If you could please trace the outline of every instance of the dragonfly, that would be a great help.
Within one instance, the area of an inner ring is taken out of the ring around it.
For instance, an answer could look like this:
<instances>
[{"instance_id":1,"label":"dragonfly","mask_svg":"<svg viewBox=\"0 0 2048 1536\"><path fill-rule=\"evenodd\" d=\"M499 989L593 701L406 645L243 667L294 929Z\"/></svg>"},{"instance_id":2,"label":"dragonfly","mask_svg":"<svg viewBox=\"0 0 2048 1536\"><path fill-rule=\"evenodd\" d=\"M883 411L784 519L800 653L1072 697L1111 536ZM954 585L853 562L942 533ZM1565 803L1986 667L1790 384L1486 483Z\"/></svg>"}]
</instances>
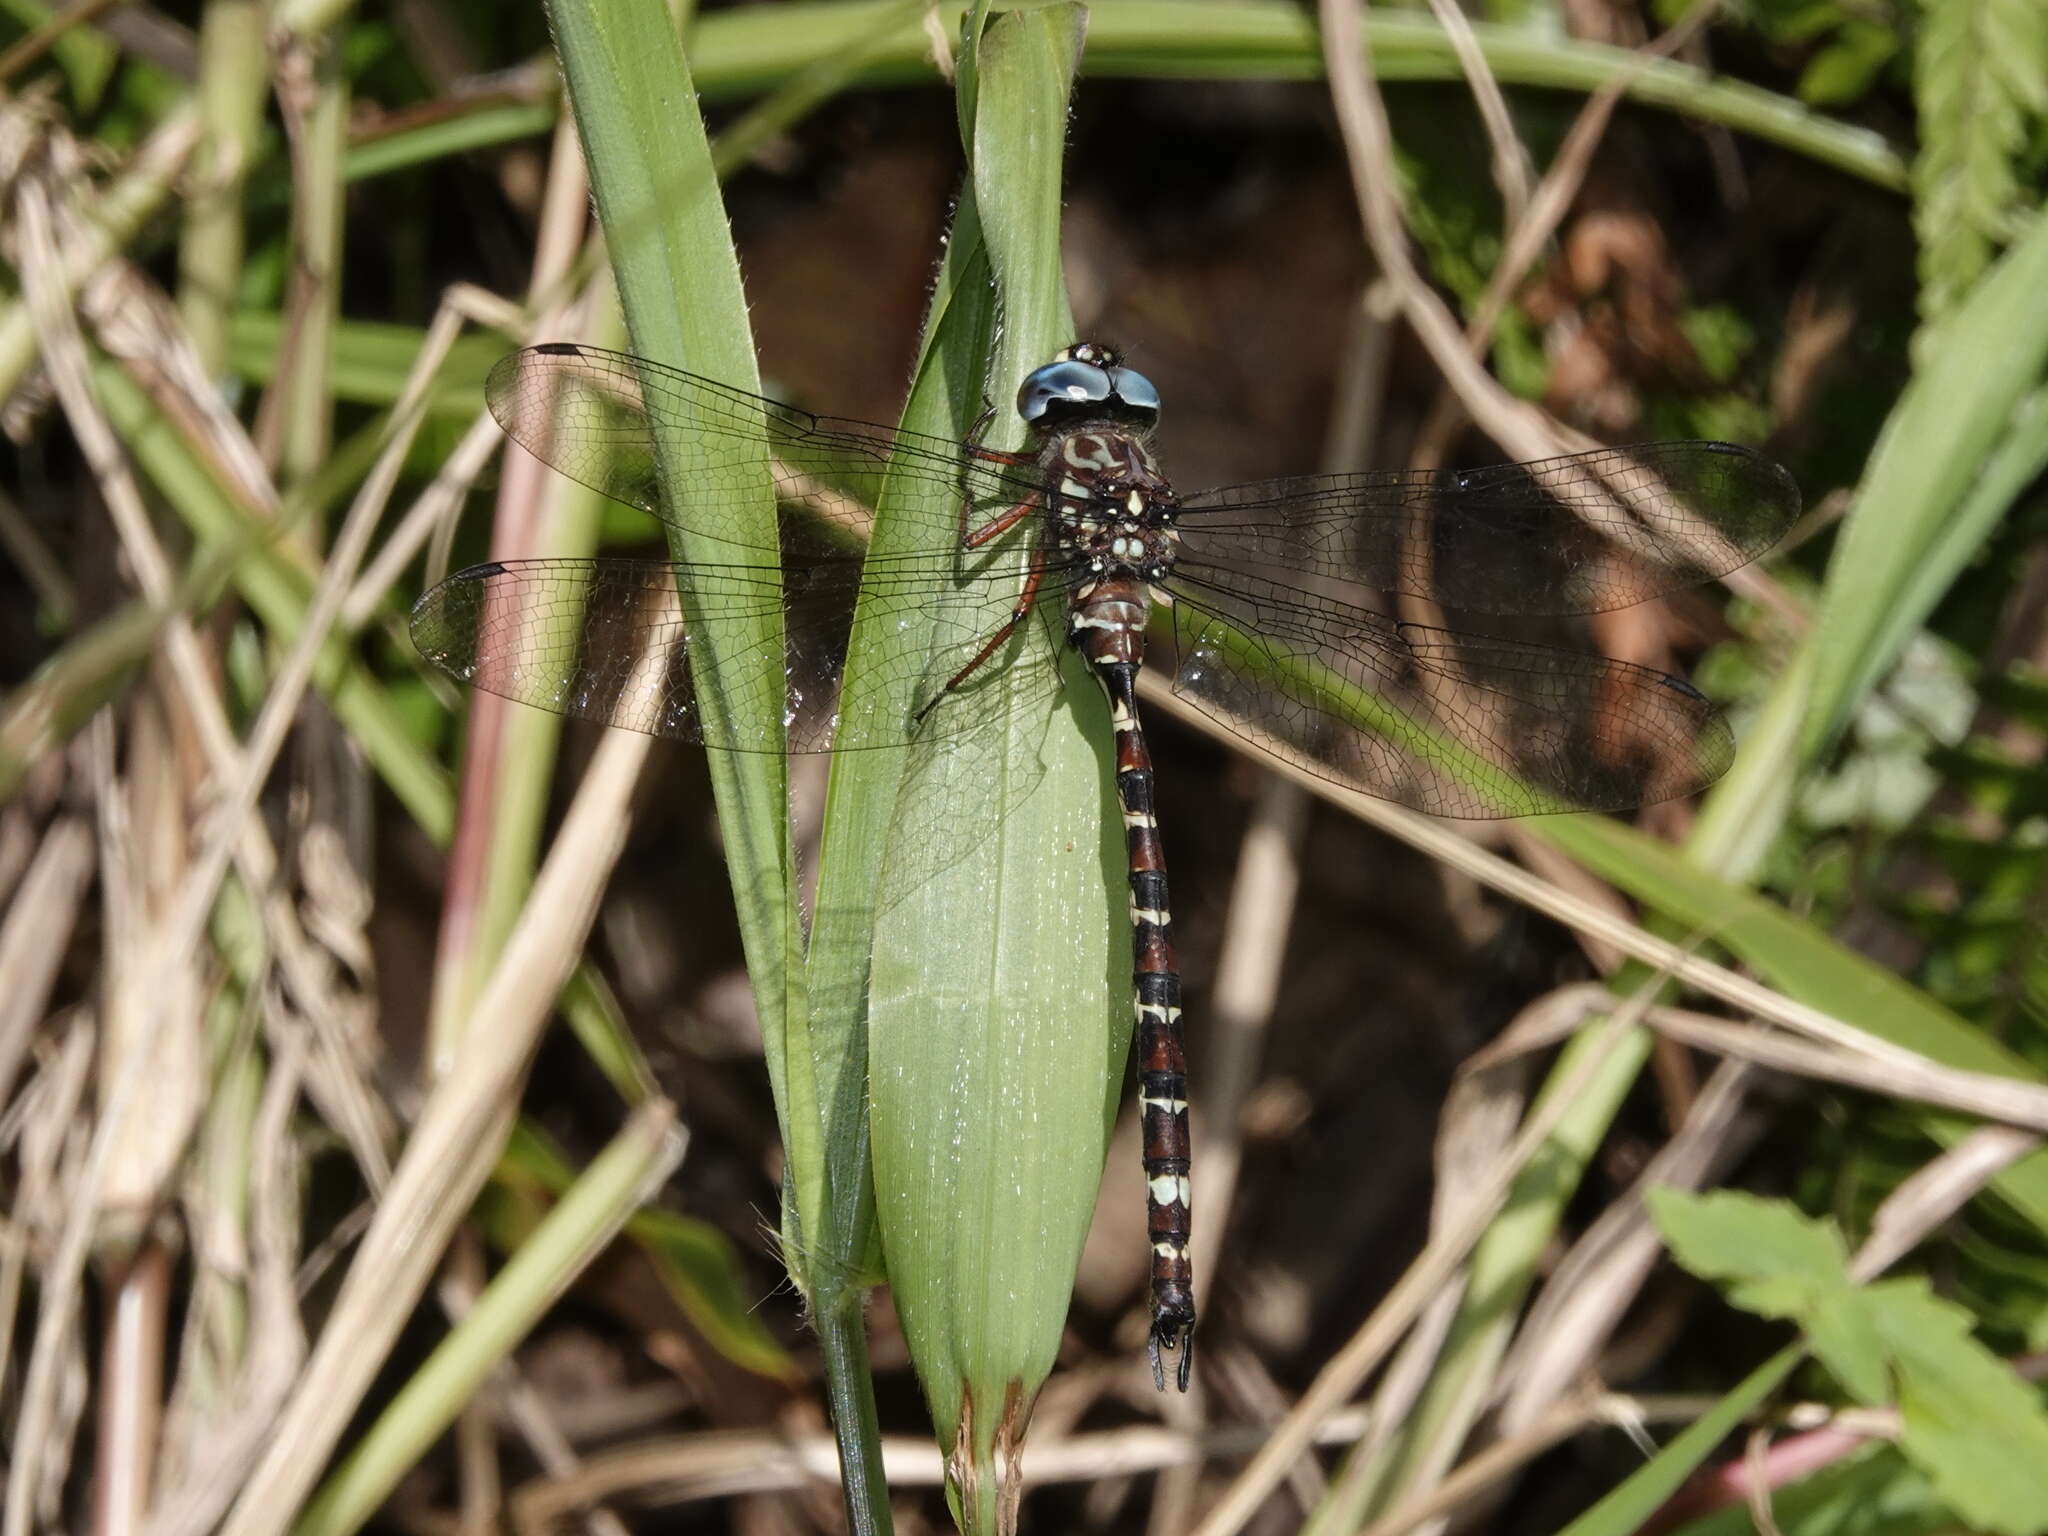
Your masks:
<instances>
[{"instance_id":1,"label":"dragonfly","mask_svg":"<svg viewBox=\"0 0 2048 1536\"><path fill-rule=\"evenodd\" d=\"M1311 475L1177 493L1153 457L1160 393L1112 347L1083 340L1025 376L1015 398L1026 442L1014 451L805 411L641 357L570 343L543 344L508 355L490 374L486 399L507 435L560 473L680 528L694 540L687 563L606 558L497 560L458 571L420 597L410 622L418 652L460 682L545 710L729 751L807 752L941 740L985 718L971 700L991 673L1005 672L1026 698L1059 690L1058 636L1087 662L1108 700L1128 861L1135 1046L1151 1260L1148 1353L1156 1386L1189 1389L1195 1328L1185 1030L1151 754L1136 695L1148 661L1170 676L1175 693L1241 739L1336 784L1441 817L1488 818L1630 808L1697 792L1727 768L1734 740L1721 710L1683 679L1640 665L1500 631L1514 619L1619 610L1729 573L1768 551L1797 517L1801 499L1787 471L1751 449L1719 442L1663 442L1483 468ZM955 614L879 688L841 691L851 615L864 590L912 611ZM716 666L719 685L771 706L752 712L711 708L697 673ZM719 648L719 624L769 615L774 639ZM772 529L749 517L766 479L779 507ZM879 549L877 503L896 521Z\"/></svg>"}]
</instances>

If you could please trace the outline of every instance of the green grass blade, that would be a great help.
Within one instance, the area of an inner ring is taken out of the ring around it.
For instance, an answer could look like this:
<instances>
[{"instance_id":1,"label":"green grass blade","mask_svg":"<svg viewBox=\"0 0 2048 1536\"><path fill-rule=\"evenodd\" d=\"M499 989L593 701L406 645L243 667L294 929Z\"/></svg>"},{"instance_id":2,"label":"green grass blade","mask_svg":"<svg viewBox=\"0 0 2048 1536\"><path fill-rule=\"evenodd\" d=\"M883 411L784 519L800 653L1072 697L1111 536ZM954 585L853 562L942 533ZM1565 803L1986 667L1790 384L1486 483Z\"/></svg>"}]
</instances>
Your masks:
<instances>
[{"instance_id":1,"label":"green grass blade","mask_svg":"<svg viewBox=\"0 0 2048 1536\"><path fill-rule=\"evenodd\" d=\"M1706 1414L1689 1426L1657 1455L1560 1532L1558 1536L1631 1536L1676 1492L1688 1476L1754 1413L1790 1376L1805 1354L1803 1345L1794 1344L1776 1352Z\"/></svg>"},{"instance_id":2,"label":"green grass blade","mask_svg":"<svg viewBox=\"0 0 2048 1536\"><path fill-rule=\"evenodd\" d=\"M1646 59L1628 50L1573 40L1547 31L1475 22L1470 29L1489 68L1502 84L1587 92L1621 79L1627 99L1754 135L1891 190L1905 189L1905 162L1880 134L1828 117L1793 99L1668 59ZM1250 79L1320 79L1320 39L1310 14L1282 0L1098 0L1090 8L1086 72L1091 78ZM935 78L927 37L917 25L892 25L893 0L833 0L722 12L702 18L690 36L699 85L712 97L746 96L771 88L794 71L853 47L871 47L872 55L855 78L864 85L922 84ZM1378 75L1385 80L1460 81L1464 74L1448 35L1433 19L1377 8L1366 20ZM956 34L964 5L955 0L936 9L949 34Z\"/></svg>"},{"instance_id":3,"label":"green grass blade","mask_svg":"<svg viewBox=\"0 0 2048 1536\"><path fill-rule=\"evenodd\" d=\"M737 263L703 124L695 111L689 70L665 7L654 0L607 4L562 0L549 10L634 351L746 388L758 388L757 370ZM796 931L786 819L785 760L771 753L708 753L744 946L793 1160L815 1163L815 1117L793 1109L792 1099L808 1104L808 1091L792 1087L785 1072L784 1023L802 1004L790 991L801 982L790 962ZM720 677L715 658L729 648L777 654L779 619L771 613L740 628L721 625L692 632L706 665L693 667L709 738L766 739L781 731L763 691ZM764 436L758 488L749 507L758 547L774 550L776 522ZM704 556L688 535L674 529L670 546L678 561ZM663 493L673 501L688 495L688 487L664 482ZM728 564L746 558L724 546L719 557Z\"/></svg>"},{"instance_id":4,"label":"green grass blade","mask_svg":"<svg viewBox=\"0 0 2048 1536\"><path fill-rule=\"evenodd\" d=\"M294 1526L295 1536L345 1536L366 1524L403 1476L429 1450L483 1384L680 1161L684 1145L670 1102L655 1099L634 1115L535 1228L455 1327L332 1472Z\"/></svg>"},{"instance_id":5,"label":"green grass blade","mask_svg":"<svg viewBox=\"0 0 2048 1536\"><path fill-rule=\"evenodd\" d=\"M1828 573L1826 600L1810 643L1817 652L1804 749L1810 753L1830 740L1920 627L1955 576L1982 545L2044 451L2044 419L2039 407L2022 410L2048 368L2048 221L2039 220L1939 327L1920 338L1919 367L1885 424Z\"/></svg>"}]
</instances>

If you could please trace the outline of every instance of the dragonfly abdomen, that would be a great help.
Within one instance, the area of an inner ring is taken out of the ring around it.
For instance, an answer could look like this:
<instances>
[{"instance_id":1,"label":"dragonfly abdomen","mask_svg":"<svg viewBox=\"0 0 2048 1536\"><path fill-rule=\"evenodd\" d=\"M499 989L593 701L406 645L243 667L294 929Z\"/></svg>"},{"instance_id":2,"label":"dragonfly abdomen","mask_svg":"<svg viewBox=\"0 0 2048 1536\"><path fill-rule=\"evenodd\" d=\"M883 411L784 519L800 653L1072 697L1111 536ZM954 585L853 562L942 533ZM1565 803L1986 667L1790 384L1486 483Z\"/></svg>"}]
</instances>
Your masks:
<instances>
[{"instance_id":1,"label":"dragonfly abdomen","mask_svg":"<svg viewBox=\"0 0 2048 1536\"><path fill-rule=\"evenodd\" d=\"M1133 949L1133 987L1151 1282L1150 1358L1157 1385L1165 1387L1164 1353L1178 1353L1176 1385L1187 1391L1192 1367L1192 1333L1196 1318L1190 1250L1190 1140L1185 1050L1165 859L1155 812L1154 771L1135 696L1148 603L1143 584L1133 575L1120 575L1076 588L1069 637L1095 669L1108 697L1115 735L1117 791L1126 831Z\"/></svg>"}]
</instances>

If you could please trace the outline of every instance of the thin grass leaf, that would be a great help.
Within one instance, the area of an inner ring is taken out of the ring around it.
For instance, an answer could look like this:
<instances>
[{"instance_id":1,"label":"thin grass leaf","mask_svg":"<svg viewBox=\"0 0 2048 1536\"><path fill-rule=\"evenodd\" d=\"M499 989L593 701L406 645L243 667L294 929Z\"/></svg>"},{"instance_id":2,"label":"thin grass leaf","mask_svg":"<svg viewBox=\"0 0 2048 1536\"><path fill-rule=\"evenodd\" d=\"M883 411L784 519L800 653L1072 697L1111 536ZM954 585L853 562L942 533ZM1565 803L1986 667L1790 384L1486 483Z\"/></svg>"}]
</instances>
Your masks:
<instances>
[{"instance_id":1,"label":"thin grass leaf","mask_svg":"<svg viewBox=\"0 0 2048 1536\"><path fill-rule=\"evenodd\" d=\"M2040 219L1925 343L1917 372L1890 415L1866 471L1863 489L1830 564L1820 622L1808 642L1817 654L1801 749L1810 754L1830 742L1860 700L1887 670L1965 564L1981 548L2044 449L2042 412L2022 409L2048 368L2048 221Z\"/></svg>"},{"instance_id":2,"label":"thin grass leaf","mask_svg":"<svg viewBox=\"0 0 2048 1536\"><path fill-rule=\"evenodd\" d=\"M757 389L757 371L736 260L703 125L696 112L676 107L693 96L688 68L665 8L653 0L609 6L566 0L549 8L634 351L738 385ZM785 1074L784 1023L802 1004L790 995L795 924L786 820L785 761L772 753L708 753L745 948L792 1160L805 1167L815 1164L815 1115L795 1111L791 1096L808 1105L808 1091L792 1088ZM781 729L774 718L739 718L750 696L705 667L700 699L713 739L727 730L738 739L768 739ZM779 618L771 613L752 621L746 632L705 629L706 652L747 649L779 655ZM757 490L748 507L761 549L773 551L775 520L764 434ZM679 527L672 532L671 552L681 562L704 554ZM691 488L664 480L663 494L679 505ZM721 557L729 564L749 558L727 550Z\"/></svg>"},{"instance_id":3,"label":"thin grass leaf","mask_svg":"<svg viewBox=\"0 0 2048 1536\"><path fill-rule=\"evenodd\" d=\"M720 197L717 169L675 26L658 0L605 5L563 0L550 10L634 351L758 393L758 374L737 262ZM773 753L712 751L707 754L739 921L787 1157L784 1221L792 1277L808 1296L818 1291L811 1255L843 1252L847 1242L832 1182L850 1175L837 1165L815 1068L821 1055L811 1038L788 821L786 759ZM877 1428L857 1313L836 1305L813 1314L822 1337L849 1520L856 1532L887 1531L889 1523ZM767 741L783 731L773 690L753 689L750 678L721 676L719 655L782 655L780 613L769 611L697 626L692 635L698 703L708 740ZM719 545L718 560L754 562L766 579L776 574L776 517L764 423L756 487L745 508L753 529L750 552ZM670 551L681 563L706 556L700 540L672 526ZM663 425L655 441L657 463L681 462L688 445L670 441ZM685 504L693 488L664 473L661 490L672 510Z\"/></svg>"},{"instance_id":4,"label":"thin grass leaf","mask_svg":"<svg viewBox=\"0 0 2048 1536\"><path fill-rule=\"evenodd\" d=\"M1557 1534L1561 1536L1633 1536L1683 1484L1789 1377L1805 1356L1804 1347L1795 1343L1777 1352L1638 1470Z\"/></svg>"},{"instance_id":5,"label":"thin grass leaf","mask_svg":"<svg viewBox=\"0 0 2048 1536\"><path fill-rule=\"evenodd\" d=\"M1817 113L1797 100L1668 59L1647 59L1629 50L1580 42L1546 30L1474 22L1471 31L1488 66L1500 83L1585 92L1620 79L1628 99L1748 133L1892 190L1906 188L1906 165L1880 134ZM1321 42L1311 16L1283 0L1097 0L1091 7L1085 72L1092 78L1224 79L1320 79ZM916 26L899 26L876 45L876 31L889 27L894 0L828 0L717 12L700 20L691 33L691 54L702 90L720 100L769 90L793 71L851 48L874 48L855 80L869 86L931 82L935 74L927 37ZM1464 75L1451 40L1435 19L1375 8L1366 21L1378 75L1385 80L1460 81ZM954 0L937 8L939 23L955 36L965 5Z\"/></svg>"},{"instance_id":6,"label":"thin grass leaf","mask_svg":"<svg viewBox=\"0 0 2048 1536\"><path fill-rule=\"evenodd\" d=\"M676 1127L674 1105L655 1099L635 1114L539 1223L462 1318L329 1475L293 1527L294 1536L345 1536L361 1528L509 1355L680 1161L686 1141Z\"/></svg>"}]
</instances>

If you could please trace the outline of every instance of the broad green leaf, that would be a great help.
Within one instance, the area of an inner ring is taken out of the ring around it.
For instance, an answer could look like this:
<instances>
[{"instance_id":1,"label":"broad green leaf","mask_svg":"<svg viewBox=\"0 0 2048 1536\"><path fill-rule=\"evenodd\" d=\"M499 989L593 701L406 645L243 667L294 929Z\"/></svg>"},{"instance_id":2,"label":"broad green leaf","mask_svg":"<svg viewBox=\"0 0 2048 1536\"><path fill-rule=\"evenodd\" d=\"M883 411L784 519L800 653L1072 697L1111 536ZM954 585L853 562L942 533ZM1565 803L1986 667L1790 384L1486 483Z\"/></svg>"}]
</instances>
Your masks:
<instances>
[{"instance_id":1,"label":"broad green leaf","mask_svg":"<svg viewBox=\"0 0 2048 1536\"><path fill-rule=\"evenodd\" d=\"M1846 1251L1833 1225L1807 1218L1785 1202L1726 1192L1700 1197L1664 1189L1650 1194L1650 1207L1677 1260L1689 1270L1722 1283L1733 1306L1798 1324L1820 1360L1857 1401L1874 1407L1896 1402L1902 1416L1901 1448L1958 1514L1974 1525L2017 1536L2048 1529L2048 1415L2037 1392L1976 1341L1969 1311L1934 1295L1924 1279L1909 1276L1856 1287L1846 1273Z\"/></svg>"},{"instance_id":2,"label":"broad green leaf","mask_svg":"<svg viewBox=\"0 0 2048 1536\"><path fill-rule=\"evenodd\" d=\"M758 374L737 263L703 124L695 110L690 76L674 26L660 0L558 0L549 10L634 351L746 389L758 389ZM746 955L802 1209L822 1204L822 1163L805 1071L792 1074L784 1025L793 1013L801 1028L800 978L790 963L796 929L787 833L785 760L776 754L707 752ZM766 693L724 681L715 665L693 668L708 738L772 739L781 725L767 713ZM727 564L754 559L773 571L776 519L763 438L758 483L744 502L735 497L727 510L752 516L754 549L720 545L715 556ZM696 654L779 654L779 615L770 611L748 620L699 626ZM678 528L671 530L671 551L679 562L708 553ZM679 502L690 490L663 478L663 496Z\"/></svg>"},{"instance_id":3,"label":"broad green leaf","mask_svg":"<svg viewBox=\"0 0 2048 1536\"><path fill-rule=\"evenodd\" d=\"M1804 1332L1817 1357L1854 1399L1875 1407L1889 1401L1891 1380L1880 1325L1867 1301L1867 1293L1845 1285L1830 1295L1818 1298L1803 1320ZM1733 1288L1728 1297L1734 1305L1747 1307L1749 1302Z\"/></svg>"},{"instance_id":4,"label":"broad green leaf","mask_svg":"<svg viewBox=\"0 0 2048 1536\"><path fill-rule=\"evenodd\" d=\"M1808 1219L1787 1203L1729 1190L1700 1195L1661 1186L1648 1192L1646 1202L1675 1259L1691 1273L1728 1284L1734 1304L1772 1318L1798 1318L1817 1302L1848 1284L1847 1252L1837 1231Z\"/></svg>"},{"instance_id":5,"label":"broad green leaf","mask_svg":"<svg viewBox=\"0 0 2048 1536\"><path fill-rule=\"evenodd\" d=\"M2048 1419L2039 1392L1976 1340L1969 1311L1934 1295L1924 1279L1913 1277L1879 1282L1865 1292L1876 1325L1890 1349L1902 1422L1901 1450L1925 1472L1941 1496L1970 1524L2014 1536L2048 1530Z\"/></svg>"},{"instance_id":6,"label":"broad green leaf","mask_svg":"<svg viewBox=\"0 0 2048 1536\"><path fill-rule=\"evenodd\" d=\"M948 1499L963 1530L1000 1529L1018 1494L1013 1453L1063 1330L1075 1268L1100 1179L1111 1103L1122 1079L1130 1016L1123 947L1116 821L1099 745L1108 735L1098 687L1060 648L1066 683L1053 709L1019 704L1002 672L947 707L984 710L983 725L913 752L880 885L871 980L871 1088L877 1211L893 1293L948 1463ZM993 367L968 397L942 389L956 436L989 401L1006 409L1021 375L1073 339L1059 272L1059 195L1067 97L1081 30L1076 6L1002 15L985 29L977 62L972 185L960 208L947 268L983 243L1003 307ZM972 592L969 610L946 620L986 634L1003 621L1007 595L994 607ZM990 447L1013 447L1022 433L1014 415L1001 408L989 427ZM1029 530L996 553L1022 577ZM992 662L994 667L1052 665L1042 654ZM927 346L926 374L952 354Z\"/></svg>"}]
</instances>

